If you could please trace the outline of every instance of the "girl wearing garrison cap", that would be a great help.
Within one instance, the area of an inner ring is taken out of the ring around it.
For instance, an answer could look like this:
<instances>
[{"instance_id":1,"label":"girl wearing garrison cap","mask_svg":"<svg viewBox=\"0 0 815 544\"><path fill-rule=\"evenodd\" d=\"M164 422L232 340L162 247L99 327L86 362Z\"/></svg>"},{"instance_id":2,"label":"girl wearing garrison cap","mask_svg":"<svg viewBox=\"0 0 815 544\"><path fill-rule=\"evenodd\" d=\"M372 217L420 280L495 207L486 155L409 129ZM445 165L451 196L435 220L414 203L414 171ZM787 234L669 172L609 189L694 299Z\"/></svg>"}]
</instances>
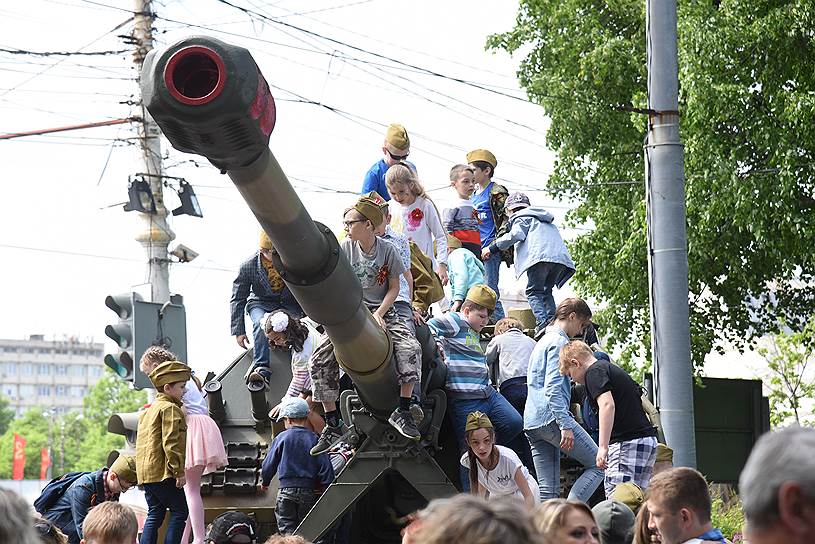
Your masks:
<instances>
[{"instance_id":1,"label":"girl wearing garrison cap","mask_svg":"<svg viewBox=\"0 0 815 544\"><path fill-rule=\"evenodd\" d=\"M524 500L528 507L532 507L539 502L537 483L512 449L496 444L494 428L489 417L479 411L468 414L465 426L465 435L468 448L460 460L461 465L469 470L470 490L473 495L485 496L488 491L490 499L512 496Z\"/></svg>"}]
</instances>

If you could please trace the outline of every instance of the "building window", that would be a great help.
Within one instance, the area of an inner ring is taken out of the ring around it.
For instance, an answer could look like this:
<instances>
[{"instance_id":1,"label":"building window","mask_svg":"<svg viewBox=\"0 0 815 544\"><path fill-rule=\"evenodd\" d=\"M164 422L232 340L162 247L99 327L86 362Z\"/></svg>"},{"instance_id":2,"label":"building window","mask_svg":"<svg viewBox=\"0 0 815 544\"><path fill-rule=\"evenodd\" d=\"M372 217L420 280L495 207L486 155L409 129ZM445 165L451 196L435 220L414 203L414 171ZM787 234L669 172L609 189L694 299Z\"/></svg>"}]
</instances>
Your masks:
<instances>
[{"instance_id":1,"label":"building window","mask_svg":"<svg viewBox=\"0 0 815 544\"><path fill-rule=\"evenodd\" d=\"M7 384L3 386L2 392L4 396L11 400L16 400L17 396L17 385Z\"/></svg>"},{"instance_id":2,"label":"building window","mask_svg":"<svg viewBox=\"0 0 815 544\"><path fill-rule=\"evenodd\" d=\"M57 375L62 376L67 375L67 365L63 364L59 364L55 366L55 375Z\"/></svg>"},{"instance_id":3,"label":"building window","mask_svg":"<svg viewBox=\"0 0 815 544\"><path fill-rule=\"evenodd\" d=\"M35 392L35 387L32 385L20 385L19 387L20 399L28 399L34 396Z\"/></svg>"},{"instance_id":4,"label":"building window","mask_svg":"<svg viewBox=\"0 0 815 544\"><path fill-rule=\"evenodd\" d=\"M71 396L73 397L80 398L84 396L85 394L85 388L81 386L72 386L71 389Z\"/></svg>"},{"instance_id":5,"label":"building window","mask_svg":"<svg viewBox=\"0 0 815 544\"><path fill-rule=\"evenodd\" d=\"M72 374L77 377L85 377L86 375L86 367L83 365L72 365Z\"/></svg>"},{"instance_id":6,"label":"building window","mask_svg":"<svg viewBox=\"0 0 815 544\"><path fill-rule=\"evenodd\" d=\"M42 364L38 365L38 375L42 376L46 376L51 374L51 365L49 364Z\"/></svg>"},{"instance_id":7,"label":"building window","mask_svg":"<svg viewBox=\"0 0 815 544\"><path fill-rule=\"evenodd\" d=\"M61 397L67 396L67 387L64 385L56 385L56 396Z\"/></svg>"},{"instance_id":8,"label":"building window","mask_svg":"<svg viewBox=\"0 0 815 544\"><path fill-rule=\"evenodd\" d=\"M26 363L22 363L22 375L26 376L30 376L34 374L34 367L33 363L29 362L24 362Z\"/></svg>"},{"instance_id":9,"label":"building window","mask_svg":"<svg viewBox=\"0 0 815 544\"><path fill-rule=\"evenodd\" d=\"M100 366L94 365L96 366L91 366L91 375L93 378L97 378L101 377L102 373L102 367Z\"/></svg>"},{"instance_id":10,"label":"building window","mask_svg":"<svg viewBox=\"0 0 815 544\"><path fill-rule=\"evenodd\" d=\"M50 397L51 395L51 387L48 385L38 385L37 388L37 395L41 397Z\"/></svg>"},{"instance_id":11,"label":"building window","mask_svg":"<svg viewBox=\"0 0 815 544\"><path fill-rule=\"evenodd\" d=\"M17 372L17 363L15 362L8 362L6 363L5 364L5 371L6 375L11 376L16 376Z\"/></svg>"}]
</instances>

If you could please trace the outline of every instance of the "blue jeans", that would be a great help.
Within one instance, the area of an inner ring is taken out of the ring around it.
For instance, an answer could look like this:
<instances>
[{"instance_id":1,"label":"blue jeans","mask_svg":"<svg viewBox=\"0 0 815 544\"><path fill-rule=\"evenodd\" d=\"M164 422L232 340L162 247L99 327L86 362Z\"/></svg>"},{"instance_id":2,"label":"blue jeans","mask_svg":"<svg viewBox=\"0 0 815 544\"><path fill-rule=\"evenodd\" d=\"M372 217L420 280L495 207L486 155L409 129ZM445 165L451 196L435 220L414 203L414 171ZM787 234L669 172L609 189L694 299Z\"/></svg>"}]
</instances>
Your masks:
<instances>
[{"instance_id":1,"label":"blue jeans","mask_svg":"<svg viewBox=\"0 0 815 544\"><path fill-rule=\"evenodd\" d=\"M303 520L316 503L318 498L314 489L308 488L287 487L279 489L276 501L275 514L278 532L287 535L293 534ZM325 544L334 541L334 531L333 527L319 539L314 544Z\"/></svg>"},{"instance_id":2,"label":"blue jeans","mask_svg":"<svg viewBox=\"0 0 815 544\"><path fill-rule=\"evenodd\" d=\"M143 484L144 493L148 508L148 512L139 544L156 544L158 537L158 531L164 520L166 509L170 509L170 517L164 539L164 544L180 544L181 542L188 515L188 508L183 488L176 488L176 479L170 478L158 483L149 483Z\"/></svg>"},{"instance_id":3,"label":"blue jeans","mask_svg":"<svg viewBox=\"0 0 815 544\"><path fill-rule=\"evenodd\" d=\"M523 417L528 391L526 381L526 376L518 378L513 378L501 383L499 388L501 393L505 398L518 412ZM532 457L530 445L524 434L520 433L513 442L511 447L517 454L522 462L527 468L532 476L536 478L536 471Z\"/></svg>"},{"instance_id":4,"label":"blue jeans","mask_svg":"<svg viewBox=\"0 0 815 544\"><path fill-rule=\"evenodd\" d=\"M560 485L560 450L561 433L555 421L541 427L525 431L531 446L533 458L537 473L541 501L559 497ZM602 481L605 473L596 467L597 446L583 428L578 425L572 429L574 434L574 447L565 454L582 464L586 468L569 491L568 498L587 502Z\"/></svg>"},{"instance_id":5,"label":"blue jeans","mask_svg":"<svg viewBox=\"0 0 815 544\"><path fill-rule=\"evenodd\" d=\"M468 449L465 438L465 427L467 415L472 412L481 411L489 417L494 427L497 443L511 448L514 439L523 432L523 419L512 405L499 393L490 387L489 397L478 399L459 399L449 398L448 403L448 411L462 453ZM468 472L464 467L460 465L461 482L465 491L469 489Z\"/></svg>"},{"instance_id":6,"label":"blue jeans","mask_svg":"<svg viewBox=\"0 0 815 544\"><path fill-rule=\"evenodd\" d=\"M556 307L552 290L562 272L562 266L557 263L545 262L538 262L526 270L527 280L526 294L528 302L535 316L537 331L541 329L554 318Z\"/></svg>"},{"instance_id":7,"label":"blue jeans","mask_svg":"<svg viewBox=\"0 0 815 544\"><path fill-rule=\"evenodd\" d=\"M490 287L496 292L497 297L495 309L492 314L493 317L496 322L505 316L503 306L500 300L500 292L498 287L500 266L502 261L500 252L496 251L489 256L491 257L483 262L485 269L485 278L488 285Z\"/></svg>"}]
</instances>

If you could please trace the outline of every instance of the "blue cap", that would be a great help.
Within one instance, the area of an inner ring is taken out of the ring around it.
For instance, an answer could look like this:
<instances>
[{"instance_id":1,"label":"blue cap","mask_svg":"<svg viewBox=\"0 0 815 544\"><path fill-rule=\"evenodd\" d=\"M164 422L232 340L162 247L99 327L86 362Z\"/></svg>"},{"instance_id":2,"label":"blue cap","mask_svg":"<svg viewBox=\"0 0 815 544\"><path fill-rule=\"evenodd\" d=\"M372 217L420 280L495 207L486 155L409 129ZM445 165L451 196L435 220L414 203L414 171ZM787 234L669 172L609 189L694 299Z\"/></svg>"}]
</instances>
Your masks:
<instances>
[{"instance_id":1,"label":"blue cap","mask_svg":"<svg viewBox=\"0 0 815 544\"><path fill-rule=\"evenodd\" d=\"M279 412L278 421L282 420L282 418L299 419L306 418L308 414L308 403L303 399L299 397L289 397L283 402Z\"/></svg>"}]
</instances>

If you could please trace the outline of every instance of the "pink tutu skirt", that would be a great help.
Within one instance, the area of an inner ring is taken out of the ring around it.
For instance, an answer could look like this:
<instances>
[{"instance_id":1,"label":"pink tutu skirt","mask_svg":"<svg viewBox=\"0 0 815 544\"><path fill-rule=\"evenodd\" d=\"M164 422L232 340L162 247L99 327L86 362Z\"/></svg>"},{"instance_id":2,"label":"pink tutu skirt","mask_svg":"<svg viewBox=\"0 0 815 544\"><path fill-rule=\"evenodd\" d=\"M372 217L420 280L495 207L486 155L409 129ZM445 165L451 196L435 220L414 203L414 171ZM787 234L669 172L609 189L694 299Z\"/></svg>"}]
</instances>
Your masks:
<instances>
[{"instance_id":1,"label":"pink tutu skirt","mask_svg":"<svg viewBox=\"0 0 815 544\"><path fill-rule=\"evenodd\" d=\"M188 414L186 419L187 425L187 436L185 469L203 466L204 470L203 474L207 474L227 465L227 456L220 430L212 418L207 415L195 414Z\"/></svg>"}]
</instances>

